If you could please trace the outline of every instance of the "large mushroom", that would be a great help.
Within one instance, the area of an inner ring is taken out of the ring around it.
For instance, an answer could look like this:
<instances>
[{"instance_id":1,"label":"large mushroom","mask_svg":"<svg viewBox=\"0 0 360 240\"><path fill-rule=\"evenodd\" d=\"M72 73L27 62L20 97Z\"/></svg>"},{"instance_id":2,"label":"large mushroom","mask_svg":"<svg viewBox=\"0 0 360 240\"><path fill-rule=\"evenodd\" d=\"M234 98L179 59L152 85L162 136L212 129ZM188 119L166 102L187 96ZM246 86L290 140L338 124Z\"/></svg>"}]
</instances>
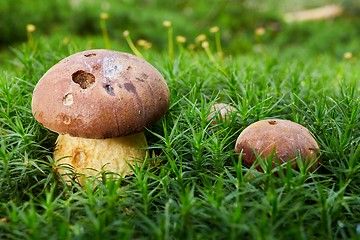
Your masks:
<instances>
[{"instance_id":1,"label":"large mushroom","mask_svg":"<svg viewBox=\"0 0 360 240\"><path fill-rule=\"evenodd\" d=\"M68 164L78 173L84 176L95 175L102 170L114 172L124 176L131 173L131 167L137 160L139 165L147 153L146 149L147 143L144 133L145 128L149 127L158 121L167 112L169 101L169 90L163 77L153 66L144 60L130 54L110 50L96 49L77 53L65 58L49 69L39 81L35 87L32 100L32 111L35 119L47 128L59 134L54 152L54 161L58 164ZM68 173L64 168L60 168L60 173Z\"/></svg>"},{"instance_id":2,"label":"large mushroom","mask_svg":"<svg viewBox=\"0 0 360 240\"><path fill-rule=\"evenodd\" d=\"M318 165L317 157L318 158L319 147L311 132L303 126L294 122L288 120L274 119L267 119L258 121L250 125L241 132L237 139L235 147L235 152L242 155L242 160L244 165L249 167L254 164L258 157L264 158L268 158L272 157L274 161L272 167L292 160L291 166L295 169L299 168L295 160L298 158L303 161L304 165L309 166L309 170L311 171L315 170ZM261 166L257 166L257 170L262 171Z\"/></svg>"}]
</instances>

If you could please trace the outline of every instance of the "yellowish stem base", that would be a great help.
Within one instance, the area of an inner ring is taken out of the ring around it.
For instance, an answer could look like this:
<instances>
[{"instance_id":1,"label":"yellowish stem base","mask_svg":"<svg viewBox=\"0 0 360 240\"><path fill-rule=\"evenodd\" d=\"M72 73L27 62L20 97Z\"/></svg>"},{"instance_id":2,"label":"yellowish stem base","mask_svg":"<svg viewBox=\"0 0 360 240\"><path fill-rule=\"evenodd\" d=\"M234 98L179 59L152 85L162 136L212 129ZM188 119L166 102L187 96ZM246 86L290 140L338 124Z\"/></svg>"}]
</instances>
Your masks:
<instances>
[{"instance_id":1,"label":"yellowish stem base","mask_svg":"<svg viewBox=\"0 0 360 240\"><path fill-rule=\"evenodd\" d=\"M140 166L147 153L146 147L147 143L144 133L139 133L123 137L104 139L89 139L76 137L72 137L68 135L59 135L56 143L56 147L54 153L54 160L57 164L59 173L64 176L64 180L69 180L69 173L74 172L83 177L78 178L81 184L83 184L85 179L90 176L95 176L103 171L116 173L123 177L132 173L130 166L137 164Z\"/></svg>"}]
</instances>

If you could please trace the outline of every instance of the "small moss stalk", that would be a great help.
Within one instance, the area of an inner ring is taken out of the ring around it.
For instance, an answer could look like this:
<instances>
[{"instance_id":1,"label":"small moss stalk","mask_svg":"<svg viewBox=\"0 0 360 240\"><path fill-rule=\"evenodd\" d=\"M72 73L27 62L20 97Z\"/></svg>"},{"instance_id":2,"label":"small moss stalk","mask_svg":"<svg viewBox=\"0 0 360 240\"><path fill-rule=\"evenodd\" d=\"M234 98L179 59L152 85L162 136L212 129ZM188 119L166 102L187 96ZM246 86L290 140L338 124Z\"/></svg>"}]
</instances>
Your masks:
<instances>
[{"instance_id":1,"label":"small moss stalk","mask_svg":"<svg viewBox=\"0 0 360 240\"><path fill-rule=\"evenodd\" d=\"M127 30L126 29L123 33L123 35L128 44L130 48L136 56L137 56L144 59L144 57L138 49L137 49L130 36L130 32Z\"/></svg>"},{"instance_id":2,"label":"small moss stalk","mask_svg":"<svg viewBox=\"0 0 360 240\"><path fill-rule=\"evenodd\" d=\"M173 29L172 22L170 21L164 21L162 25L168 29L168 51L169 59L172 60L174 59L174 44Z\"/></svg>"},{"instance_id":3,"label":"small moss stalk","mask_svg":"<svg viewBox=\"0 0 360 240\"><path fill-rule=\"evenodd\" d=\"M33 32L37 31L36 30L36 26L32 24L28 24L26 27L28 43L32 50L34 51L36 50L36 46L33 36Z\"/></svg>"},{"instance_id":4,"label":"small moss stalk","mask_svg":"<svg viewBox=\"0 0 360 240\"><path fill-rule=\"evenodd\" d=\"M220 60L222 60L224 56L221 43L221 39L220 30L218 26L213 26L215 27L210 28L210 32L214 34L215 36L215 43L216 47L217 55Z\"/></svg>"},{"instance_id":5,"label":"small moss stalk","mask_svg":"<svg viewBox=\"0 0 360 240\"><path fill-rule=\"evenodd\" d=\"M110 40L106 23L109 18L109 14L104 12L100 14L100 26L102 34L104 40L104 44L106 49L111 49Z\"/></svg>"}]
</instances>

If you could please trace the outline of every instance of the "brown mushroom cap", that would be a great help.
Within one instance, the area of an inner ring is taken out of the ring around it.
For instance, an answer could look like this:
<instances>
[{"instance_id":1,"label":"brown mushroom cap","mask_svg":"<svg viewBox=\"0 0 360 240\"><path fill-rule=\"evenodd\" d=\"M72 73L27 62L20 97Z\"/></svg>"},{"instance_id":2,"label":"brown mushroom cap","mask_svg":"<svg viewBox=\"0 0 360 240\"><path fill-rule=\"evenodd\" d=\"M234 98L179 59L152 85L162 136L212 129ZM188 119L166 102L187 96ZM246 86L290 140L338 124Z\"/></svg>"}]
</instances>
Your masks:
<instances>
[{"instance_id":1,"label":"brown mushroom cap","mask_svg":"<svg viewBox=\"0 0 360 240\"><path fill-rule=\"evenodd\" d=\"M235 150L236 153L242 153L242 160L245 166L250 167L256 160L256 155L254 151L261 157L266 158L272 156L281 163L294 159L298 156L301 156L301 159L307 164L317 159L319 146L309 130L301 125L288 120L272 119L261 120L252 124L242 131L236 141ZM318 166L316 161L310 170L313 170ZM298 167L293 165L294 169ZM260 166L257 170L261 170Z\"/></svg>"},{"instance_id":2,"label":"brown mushroom cap","mask_svg":"<svg viewBox=\"0 0 360 240\"><path fill-rule=\"evenodd\" d=\"M163 77L154 67L144 60L130 54L109 50L97 49L76 53L62 60L47 71L37 84L33 92L32 111L36 119L47 128L60 134L68 134L75 137L92 138L96 139L124 136L143 131L145 127L150 126L160 119L168 109L169 99L169 90Z\"/></svg>"}]
</instances>

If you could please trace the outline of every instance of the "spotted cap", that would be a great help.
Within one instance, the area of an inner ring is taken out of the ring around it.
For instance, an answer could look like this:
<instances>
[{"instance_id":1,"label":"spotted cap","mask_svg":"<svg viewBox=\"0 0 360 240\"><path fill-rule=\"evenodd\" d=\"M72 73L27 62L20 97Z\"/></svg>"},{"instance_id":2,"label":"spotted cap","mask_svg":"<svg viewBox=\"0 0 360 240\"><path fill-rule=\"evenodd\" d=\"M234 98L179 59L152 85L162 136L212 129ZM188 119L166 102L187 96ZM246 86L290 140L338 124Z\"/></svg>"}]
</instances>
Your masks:
<instances>
[{"instance_id":1,"label":"spotted cap","mask_svg":"<svg viewBox=\"0 0 360 240\"><path fill-rule=\"evenodd\" d=\"M35 87L32 100L32 112L36 120L49 129L60 134L67 134L77 137L100 139L124 136L140 132L157 122L167 111L170 97L168 88L164 79L157 69L142 59L130 54L110 50L96 49L76 53L65 58L49 69L39 81Z\"/></svg>"}]
</instances>

